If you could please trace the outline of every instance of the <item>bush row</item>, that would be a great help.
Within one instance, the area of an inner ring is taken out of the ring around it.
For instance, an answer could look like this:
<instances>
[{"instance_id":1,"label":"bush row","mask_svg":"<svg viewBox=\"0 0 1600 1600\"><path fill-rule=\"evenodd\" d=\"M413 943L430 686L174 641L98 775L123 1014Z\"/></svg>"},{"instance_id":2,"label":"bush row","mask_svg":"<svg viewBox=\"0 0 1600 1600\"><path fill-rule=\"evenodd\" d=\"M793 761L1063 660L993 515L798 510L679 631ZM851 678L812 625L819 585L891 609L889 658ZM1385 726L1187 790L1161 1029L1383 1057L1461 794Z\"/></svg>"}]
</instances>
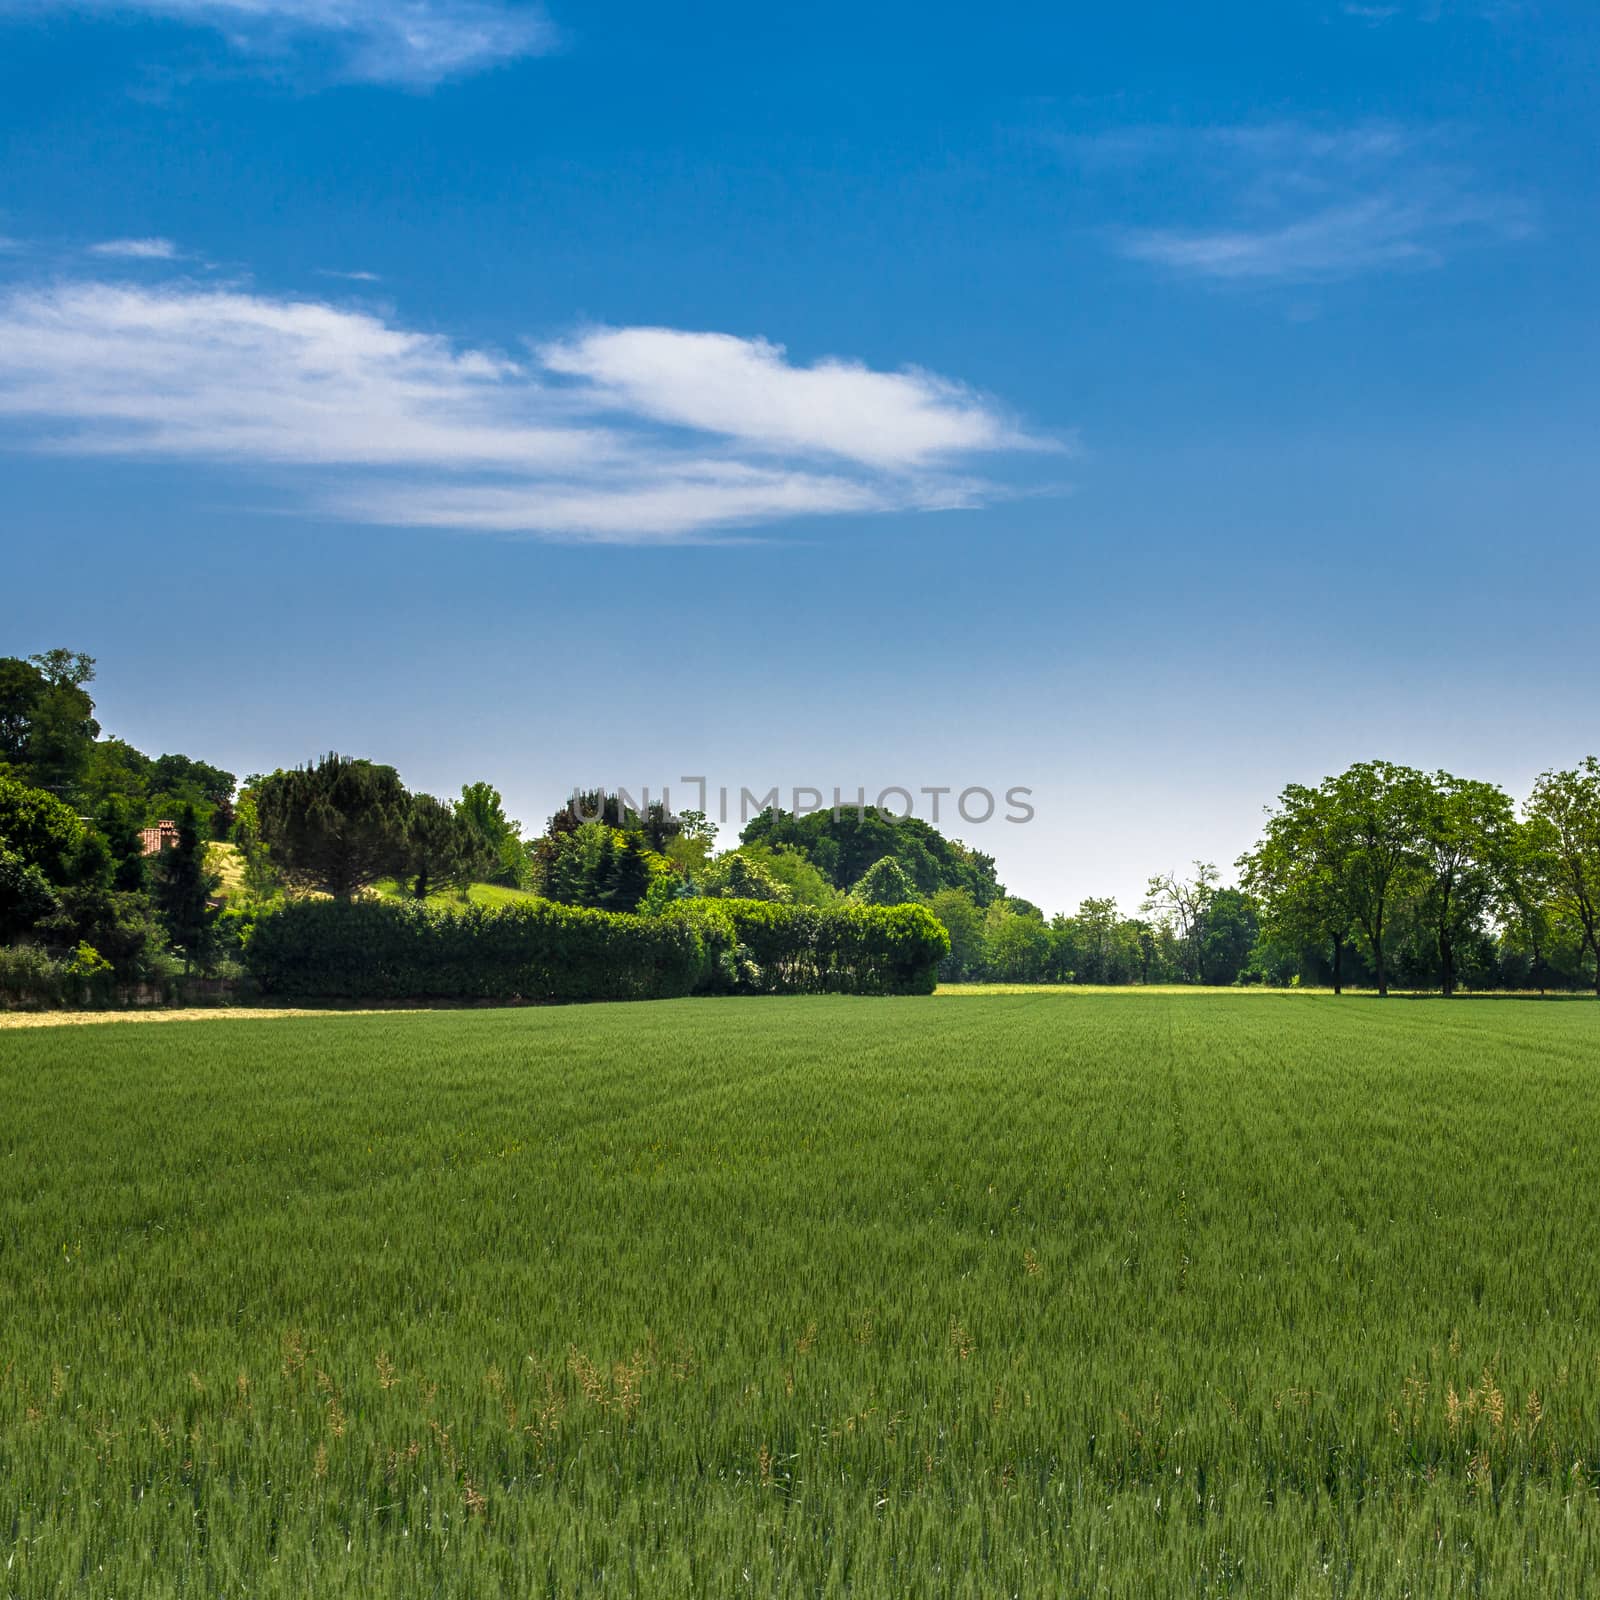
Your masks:
<instances>
[{"instance_id":1,"label":"bush row","mask_svg":"<svg viewBox=\"0 0 1600 1600\"><path fill-rule=\"evenodd\" d=\"M928 993L949 943L941 925L922 907L843 907L825 911L757 902L699 900L683 902L663 917L645 918L537 901L494 909L439 910L413 903L383 901L343 902L305 900L260 917L247 943L245 962L264 994L332 998L406 998L517 999L540 1002L666 998L701 993Z\"/></svg>"},{"instance_id":2,"label":"bush row","mask_svg":"<svg viewBox=\"0 0 1600 1600\"><path fill-rule=\"evenodd\" d=\"M949 953L946 929L924 908L917 905L878 906L844 905L822 909L771 902L708 898L681 901L667 916L695 928L706 948L706 972L700 987L703 992L780 993L924 994L936 987L938 963Z\"/></svg>"},{"instance_id":3,"label":"bush row","mask_svg":"<svg viewBox=\"0 0 1600 1600\"><path fill-rule=\"evenodd\" d=\"M58 1009L101 1010L179 1005L190 1006L223 1004L244 998L236 963L226 963L221 975L213 977L185 974L177 961L139 982L122 982L110 964L84 943L71 953L57 954L35 945L0 946L0 1010L32 1011Z\"/></svg>"}]
</instances>

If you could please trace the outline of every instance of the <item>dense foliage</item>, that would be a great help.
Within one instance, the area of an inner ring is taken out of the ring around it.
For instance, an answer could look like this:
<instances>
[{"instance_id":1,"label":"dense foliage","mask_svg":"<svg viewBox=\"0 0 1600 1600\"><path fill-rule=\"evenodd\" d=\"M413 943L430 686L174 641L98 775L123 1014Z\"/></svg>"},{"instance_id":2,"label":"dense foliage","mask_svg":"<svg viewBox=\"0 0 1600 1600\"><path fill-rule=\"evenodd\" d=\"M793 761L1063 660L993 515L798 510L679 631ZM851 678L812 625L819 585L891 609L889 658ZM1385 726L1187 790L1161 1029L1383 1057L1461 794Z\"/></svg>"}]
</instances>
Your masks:
<instances>
[{"instance_id":1,"label":"dense foliage","mask_svg":"<svg viewBox=\"0 0 1600 1600\"><path fill-rule=\"evenodd\" d=\"M800 816L771 809L754 818L743 830L742 842L793 847L804 852L836 889L847 893L879 862L888 857L896 861L918 894L928 896L946 888L965 889L979 906L986 906L1005 893L996 879L994 858L943 836L933 825L915 817L898 817L871 806L821 810Z\"/></svg>"}]
</instances>

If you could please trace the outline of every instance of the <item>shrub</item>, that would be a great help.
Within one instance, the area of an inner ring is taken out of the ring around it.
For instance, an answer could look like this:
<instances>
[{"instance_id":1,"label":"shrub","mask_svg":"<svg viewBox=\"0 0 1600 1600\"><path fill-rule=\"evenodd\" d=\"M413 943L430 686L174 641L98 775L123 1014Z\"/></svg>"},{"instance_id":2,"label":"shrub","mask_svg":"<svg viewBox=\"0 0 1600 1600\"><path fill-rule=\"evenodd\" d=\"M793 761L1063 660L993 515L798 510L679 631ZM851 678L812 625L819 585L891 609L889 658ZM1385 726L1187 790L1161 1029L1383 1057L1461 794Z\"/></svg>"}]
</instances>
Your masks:
<instances>
[{"instance_id":1,"label":"shrub","mask_svg":"<svg viewBox=\"0 0 1600 1600\"><path fill-rule=\"evenodd\" d=\"M703 976L704 951L692 928L678 921L605 913L538 900L499 908L436 909L414 902L296 901L259 918L244 950L246 964L264 992L335 998L469 998L550 1001L663 998L690 994Z\"/></svg>"},{"instance_id":2,"label":"shrub","mask_svg":"<svg viewBox=\"0 0 1600 1600\"><path fill-rule=\"evenodd\" d=\"M0 1004L26 1009L65 1007L98 1007L113 1003L116 997L115 977L110 964L89 944L82 943L63 961L37 945L25 944L0 948Z\"/></svg>"},{"instance_id":3,"label":"shrub","mask_svg":"<svg viewBox=\"0 0 1600 1600\"><path fill-rule=\"evenodd\" d=\"M931 993L936 984L938 964L950 950L947 932L923 906L879 907L845 904L823 909L766 902L706 898L680 902L667 916L694 925L705 945L710 992L906 994Z\"/></svg>"},{"instance_id":4,"label":"shrub","mask_svg":"<svg viewBox=\"0 0 1600 1600\"><path fill-rule=\"evenodd\" d=\"M9 1004L27 1007L57 1006L66 1002L71 981L64 964L36 945L24 944L0 948L0 998Z\"/></svg>"}]
</instances>

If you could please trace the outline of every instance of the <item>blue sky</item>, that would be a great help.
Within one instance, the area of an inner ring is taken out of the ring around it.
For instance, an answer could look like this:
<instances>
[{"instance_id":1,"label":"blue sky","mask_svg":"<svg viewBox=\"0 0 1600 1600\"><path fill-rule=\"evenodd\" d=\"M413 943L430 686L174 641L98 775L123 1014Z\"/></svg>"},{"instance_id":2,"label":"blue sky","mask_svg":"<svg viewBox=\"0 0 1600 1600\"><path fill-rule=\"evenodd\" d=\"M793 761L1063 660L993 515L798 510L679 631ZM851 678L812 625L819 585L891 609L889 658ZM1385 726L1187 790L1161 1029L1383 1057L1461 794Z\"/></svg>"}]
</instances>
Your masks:
<instances>
[{"instance_id":1,"label":"blue sky","mask_svg":"<svg viewBox=\"0 0 1600 1600\"><path fill-rule=\"evenodd\" d=\"M1590 7L1491 0L1045 6L517 6L494 0L0 0L0 532L7 576L3 651L67 644L98 655L103 722L135 743L257 771L333 748L393 761L413 785L445 792L486 776L533 825L576 783L773 785L1033 788L1036 820L952 828L995 854L1008 884L1054 911L1098 892L1135 904L1145 877L1198 856L1231 863L1277 788L1377 754L1526 786L1537 770L1600 748L1593 703L1600 326L1599 16Z\"/></svg>"}]
</instances>

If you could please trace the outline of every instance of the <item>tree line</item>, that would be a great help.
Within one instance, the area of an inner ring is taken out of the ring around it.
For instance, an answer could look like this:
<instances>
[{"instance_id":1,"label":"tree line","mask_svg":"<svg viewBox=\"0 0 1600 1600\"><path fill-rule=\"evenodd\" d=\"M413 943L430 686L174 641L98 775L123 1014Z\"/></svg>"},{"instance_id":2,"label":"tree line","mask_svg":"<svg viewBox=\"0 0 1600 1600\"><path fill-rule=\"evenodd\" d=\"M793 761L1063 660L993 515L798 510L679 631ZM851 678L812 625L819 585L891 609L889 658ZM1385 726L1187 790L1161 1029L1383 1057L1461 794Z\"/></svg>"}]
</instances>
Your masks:
<instances>
[{"instance_id":1,"label":"tree line","mask_svg":"<svg viewBox=\"0 0 1600 1600\"><path fill-rule=\"evenodd\" d=\"M228 972L257 915L297 896L392 897L445 905L485 893L533 895L571 907L659 916L685 900L716 899L807 907L925 905L949 933L944 981L1324 985L1343 987L1600 989L1600 767L1593 758L1543 775L1520 807L1495 785L1378 761L1359 763L1315 786L1289 784L1269 809L1259 842L1239 860L1234 886L1209 862L1151 877L1139 907L1124 913L1112 898L1085 898L1074 913L1050 916L1000 883L994 859L921 820L867 808L809 813L762 812L726 850L704 814L644 808L597 788L577 795L528 837L488 781L468 782L453 799L409 791L393 766L340 754L244 779L184 755L149 757L100 731L90 693L93 658L57 649L28 659L0 658L0 946L25 947L128 984L177 969ZM178 821L176 848L146 856L140 829L165 816ZM225 896L207 841L230 843L238 871Z\"/></svg>"}]
</instances>

